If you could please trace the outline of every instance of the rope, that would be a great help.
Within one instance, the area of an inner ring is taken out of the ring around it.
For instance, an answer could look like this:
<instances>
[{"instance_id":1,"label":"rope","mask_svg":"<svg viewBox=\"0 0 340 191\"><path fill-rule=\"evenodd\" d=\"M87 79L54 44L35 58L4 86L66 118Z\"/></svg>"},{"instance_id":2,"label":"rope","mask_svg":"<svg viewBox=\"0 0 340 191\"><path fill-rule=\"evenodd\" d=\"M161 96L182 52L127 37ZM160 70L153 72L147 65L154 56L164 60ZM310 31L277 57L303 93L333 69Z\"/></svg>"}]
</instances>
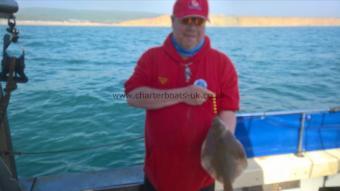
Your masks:
<instances>
[{"instance_id":1,"label":"rope","mask_svg":"<svg viewBox=\"0 0 340 191\"><path fill-rule=\"evenodd\" d=\"M79 148L71 149L59 150L41 151L37 152L15 151L11 152L5 151L1 151L1 154L5 154L18 155L47 155L64 153L68 153L85 151L92 150L100 148L104 148L104 147L120 145L124 144L128 142L139 140L144 138L144 136L141 136L122 141L118 143L112 143L99 145L88 147Z\"/></svg>"},{"instance_id":2,"label":"rope","mask_svg":"<svg viewBox=\"0 0 340 191\"><path fill-rule=\"evenodd\" d=\"M30 191L34 191L36 184L36 183L38 179L37 177L34 177L30 190Z\"/></svg>"}]
</instances>

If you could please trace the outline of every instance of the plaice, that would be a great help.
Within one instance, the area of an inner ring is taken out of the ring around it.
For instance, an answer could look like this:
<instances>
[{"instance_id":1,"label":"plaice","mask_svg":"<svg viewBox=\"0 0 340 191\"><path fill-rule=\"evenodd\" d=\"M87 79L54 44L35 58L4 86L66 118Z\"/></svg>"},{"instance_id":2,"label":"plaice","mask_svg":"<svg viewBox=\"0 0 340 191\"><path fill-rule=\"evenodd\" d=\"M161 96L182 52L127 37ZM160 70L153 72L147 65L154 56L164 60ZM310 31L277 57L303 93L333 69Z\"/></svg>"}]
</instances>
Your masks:
<instances>
[{"instance_id":1,"label":"plaice","mask_svg":"<svg viewBox=\"0 0 340 191\"><path fill-rule=\"evenodd\" d=\"M215 117L212 122L212 126L209 130L206 138L203 143L201 153L201 163L203 167L211 176L224 185L224 191L233 191L232 185L233 181L240 175L247 166L247 158L244 149L242 145L231 132L227 129L222 121L217 117Z\"/></svg>"}]
</instances>

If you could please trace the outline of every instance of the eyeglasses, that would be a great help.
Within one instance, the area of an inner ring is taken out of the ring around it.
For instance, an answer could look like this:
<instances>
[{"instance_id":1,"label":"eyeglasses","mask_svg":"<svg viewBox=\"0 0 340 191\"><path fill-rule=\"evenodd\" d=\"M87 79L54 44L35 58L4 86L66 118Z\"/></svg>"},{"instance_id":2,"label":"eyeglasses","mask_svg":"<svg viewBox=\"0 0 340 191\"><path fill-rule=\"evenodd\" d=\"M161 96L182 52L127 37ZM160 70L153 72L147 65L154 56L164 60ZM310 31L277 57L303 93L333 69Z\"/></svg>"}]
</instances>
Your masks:
<instances>
[{"instance_id":1,"label":"eyeglasses","mask_svg":"<svg viewBox=\"0 0 340 191\"><path fill-rule=\"evenodd\" d=\"M205 19L196 17L189 17L181 19L181 23L184 25L190 25L201 26L205 23Z\"/></svg>"}]
</instances>

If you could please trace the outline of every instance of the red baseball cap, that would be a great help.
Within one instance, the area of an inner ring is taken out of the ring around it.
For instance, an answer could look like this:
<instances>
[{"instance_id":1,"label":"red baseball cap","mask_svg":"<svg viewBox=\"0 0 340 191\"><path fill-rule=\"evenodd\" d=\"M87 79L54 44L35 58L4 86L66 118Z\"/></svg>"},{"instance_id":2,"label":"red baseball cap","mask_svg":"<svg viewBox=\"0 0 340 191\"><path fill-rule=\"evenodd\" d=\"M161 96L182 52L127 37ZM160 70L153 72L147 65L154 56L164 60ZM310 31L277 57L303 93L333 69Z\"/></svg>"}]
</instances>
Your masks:
<instances>
[{"instance_id":1,"label":"red baseball cap","mask_svg":"<svg viewBox=\"0 0 340 191\"><path fill-rule=\"evenodd\" d=\"M201 17L207 20L208 20L208 13L209 11L208 0L176 0L176 1L173 8L173 16L178 17L176 18L181 18L194 16L197 17Z\"/></svg>"}]
</instances>

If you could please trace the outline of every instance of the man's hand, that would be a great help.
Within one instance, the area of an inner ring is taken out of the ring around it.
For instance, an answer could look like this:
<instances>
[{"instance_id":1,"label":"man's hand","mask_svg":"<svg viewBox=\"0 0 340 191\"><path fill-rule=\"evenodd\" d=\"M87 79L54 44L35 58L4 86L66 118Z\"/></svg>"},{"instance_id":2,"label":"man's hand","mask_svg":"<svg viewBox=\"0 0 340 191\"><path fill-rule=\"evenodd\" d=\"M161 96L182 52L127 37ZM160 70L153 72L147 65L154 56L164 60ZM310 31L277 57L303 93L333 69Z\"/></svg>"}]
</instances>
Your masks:
<instances>
[{"instance_id":1,"label":"man's hand","mask_svg":"<svg viewBox=\"0 0 340 191\"><path fill-rule=\"evenodd\" d=\"M192 85L182 88L183 95L185 95L183 98L183 102L189 105L201 105L205 102L206 102L209 97L211 97L215 96L215 93L209 90L208 89L193 85Z\"/></svg>"},{"instance_id":2,"label":"man's hand","mask_svg":"<svg viewBox=\"0 0 340 191\"><path fill-rule=\"evenodd\" d=\"M236 126L237 121L235 111L231 111L225 110L219 113L219 117L223 122L226 128L227 127L234 135Z\"/></svg>"}]
</instances>

